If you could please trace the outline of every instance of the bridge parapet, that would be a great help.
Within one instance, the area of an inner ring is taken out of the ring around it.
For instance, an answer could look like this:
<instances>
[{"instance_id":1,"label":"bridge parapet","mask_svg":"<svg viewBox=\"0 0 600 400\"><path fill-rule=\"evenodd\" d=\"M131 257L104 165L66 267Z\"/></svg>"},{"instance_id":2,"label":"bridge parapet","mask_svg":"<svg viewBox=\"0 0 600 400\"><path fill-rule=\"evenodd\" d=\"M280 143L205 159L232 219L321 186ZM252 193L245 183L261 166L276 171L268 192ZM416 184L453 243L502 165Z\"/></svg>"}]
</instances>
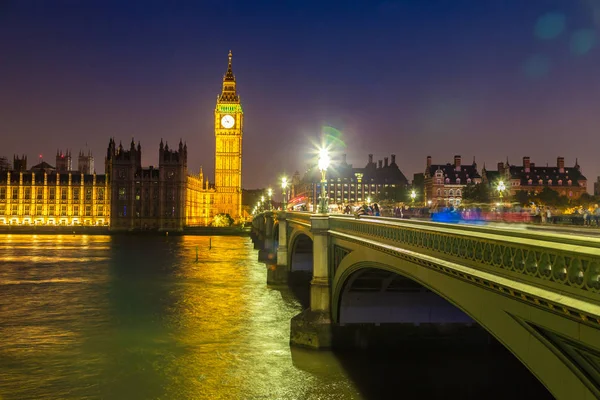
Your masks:
<instances>
[{"instance_id":1,"label":"bridge parapet","mask_svg":"<svg viewBox=\"0 0 600 400\"><path fill-rule=\"evenodd\" d=\"M514 232L491 228L480 228L474 231L460 227L431 223L416 223L383 219L354 219L331 216L330 233L334 235L347 234L363 238L369 238L378 242L400 244L403 248L416 250L422 253L432 254L439 258L466 263L471 267L492 271L497 274L523 279L530 283L554 290L567 291L576 296L600 302L600 248L600 241L592 238L570 239L568 244L560 241L562 235L530 234L525 237L516 237Z\"/></svg>"}]
</instances>

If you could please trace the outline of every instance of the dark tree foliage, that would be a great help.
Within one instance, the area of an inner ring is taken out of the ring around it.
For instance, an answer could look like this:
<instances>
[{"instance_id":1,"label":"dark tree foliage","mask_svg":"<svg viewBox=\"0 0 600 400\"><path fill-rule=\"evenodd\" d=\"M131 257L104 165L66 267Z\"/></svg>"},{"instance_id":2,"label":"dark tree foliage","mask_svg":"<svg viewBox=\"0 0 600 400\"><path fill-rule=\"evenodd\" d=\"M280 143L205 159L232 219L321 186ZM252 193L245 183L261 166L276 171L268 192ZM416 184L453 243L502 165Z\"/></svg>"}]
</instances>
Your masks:
<instances>
[{"instance_id":1,"label":"dark tree foliage","mask_svg":"<svg viewBox=\"0 0 600 400\"><path fill-rule=\"evenodd\" d=\"M462 196L462 200L463 204L467 206L472 205L477 205L488 204L491 198L490 194L490 190L488 185L480 183L471 183L466 185L463 189Z\"/></svg>"},{"instance_id":2,"label":"dark tree foliage","mask_svg":"<svg viewBox=\"0 0 600 400\"><path fill-rule=\"evenodd\" d=\"M533 197L533 199L536 203L540 203L547 206L552 207L566 207L569 203L569 199L565 196L561 196L558 192L547 187L544 187L544 189Z\"/></svg>"}]
</instances>

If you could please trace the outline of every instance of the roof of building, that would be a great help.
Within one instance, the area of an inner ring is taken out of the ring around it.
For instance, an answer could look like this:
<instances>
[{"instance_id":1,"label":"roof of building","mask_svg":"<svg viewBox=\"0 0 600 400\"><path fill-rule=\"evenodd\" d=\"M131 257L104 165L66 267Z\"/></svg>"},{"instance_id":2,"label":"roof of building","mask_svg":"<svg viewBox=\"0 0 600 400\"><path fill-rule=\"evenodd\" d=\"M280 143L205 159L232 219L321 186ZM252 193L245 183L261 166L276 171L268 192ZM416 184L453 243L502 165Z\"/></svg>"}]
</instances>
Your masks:
<instances>
[{"instance_id":1,"label":"roof of building","mask_svg":"<svg viewBox=\"0 0 600 400\"><path fill-rule=\"evenodd\" d=\"M561 169L557 166L537 166L532 162L527 173L525 166L510 165L506 169L506 164L500 162L499 167L504 168L500 171L494 171L484 170L487 181L492 181L502 178L513 180L520 180L520 185L527 186L531 186L540 185L540 179L543 186L559 186L567 184L570 179L572 186L579 186L582 182L587 181L586 177L581 173L578 163L571 167L563 167L561 173Z\"/></svg>"},{"instance_id":2,"label":"roof of building","mask_svg":"<svg viewBox=\"0 0 600 400\"><path fill-rule=\"evenodd\" d=\"M42 162L38 164L31 167L32 172L33 171L38 170L53 170L56 168L43 160Z\"/></svg>"},{"instance_id":3,"label":"roof of building","mask_svg":"<svg viewBox=\"0 0 600 400\"><path fill-rule=\"evenodd\" d=\"M456 165L448 163L444 165L442 164L436 164L430 165L426 173L431 177L435 176L438 170L442 172L444 179L448 179L452 182L456 182L458 178L462 183L466 183L468 179L472 179L481 178L481 176L478 172L476 163L464 165L460 165L460 169L457 169Z\"/></svg>"},{"instance_id":4,"label":"roof of building","mask_svg":"<svg viewBox=\"0 0 600 400\"><path fill-rule=\"evenodd\" d=\"M371 162L362 168L356 168L342 160L337 166L327 169L326 180L335 180L340 179L350 181L357 181L357 175L361 176L362 183L393 184L407 185L408 181L395 162L379 167L375 163ZM314 167L306 173L304 180L308 180L311 182L319 182L321 179L321 174L318 168Z\"/></svg>"}]
</instances>

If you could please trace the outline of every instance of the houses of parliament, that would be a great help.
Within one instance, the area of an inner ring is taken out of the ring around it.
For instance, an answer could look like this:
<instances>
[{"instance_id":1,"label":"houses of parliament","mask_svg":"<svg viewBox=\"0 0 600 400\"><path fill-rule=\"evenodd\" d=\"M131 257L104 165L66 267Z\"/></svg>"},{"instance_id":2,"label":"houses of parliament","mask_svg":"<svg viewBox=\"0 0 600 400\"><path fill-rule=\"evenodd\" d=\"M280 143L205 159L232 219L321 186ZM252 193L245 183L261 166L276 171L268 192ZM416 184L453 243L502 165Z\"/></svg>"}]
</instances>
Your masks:
<instances>
[{"instance_id":1,"label":"houses of parliament","mask_svg":"<svg viewBox=\"0 0 600 400\"><path fill-rule=\"evenodd\" d=\"M28 169L26 156L14 156L12 166L6 164L0 172L0 225L97 225L110 226L110 230L181 230L187 226L207 226L212 224L218 214L227 214L236 222L243 220L241 175L242 159L243 113L232 68L232 55L230 50L227 70L223 78L222 87L214 112L215 154L215 179L212 185L201 170L198 174L189 174L187 166L188 152L187 145L180 140L177 146L172 148L161 140L158 151L159 158L158 167L141 167L142 146L132 140L127 148L110 138L105 159L105 174L96 174L94 168L94 158L91 153L79 152L77 169L73 170L71 152L57 151L55 167L44 161Z\"/></svg>"}]
</instances>

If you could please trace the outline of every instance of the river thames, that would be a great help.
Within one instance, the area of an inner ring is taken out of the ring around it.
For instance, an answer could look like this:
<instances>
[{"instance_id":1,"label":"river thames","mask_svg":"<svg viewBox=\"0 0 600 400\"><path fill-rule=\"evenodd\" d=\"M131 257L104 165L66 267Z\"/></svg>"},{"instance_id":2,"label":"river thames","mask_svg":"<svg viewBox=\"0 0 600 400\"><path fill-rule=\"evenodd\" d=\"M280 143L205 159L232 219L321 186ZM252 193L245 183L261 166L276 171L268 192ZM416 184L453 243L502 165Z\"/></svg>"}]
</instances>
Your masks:
<instances>
[{"instance_id":1,"label":"river thames","mask_svg":"<svg viewBox=\"0 0 600 400\"><path fill-rule=\"evenodd\" d=\"M266 285L266 270L248 237L212 237L212 249L208 237L30 235L0 235L0 399L368 399L391 398L551 398L545 388L505 349L472 348L467 342L462 349L430 352L318 352L289 348L289 320L303 309L301 303L287 287L273 288Z\"/></svg>"}]
</instances>

